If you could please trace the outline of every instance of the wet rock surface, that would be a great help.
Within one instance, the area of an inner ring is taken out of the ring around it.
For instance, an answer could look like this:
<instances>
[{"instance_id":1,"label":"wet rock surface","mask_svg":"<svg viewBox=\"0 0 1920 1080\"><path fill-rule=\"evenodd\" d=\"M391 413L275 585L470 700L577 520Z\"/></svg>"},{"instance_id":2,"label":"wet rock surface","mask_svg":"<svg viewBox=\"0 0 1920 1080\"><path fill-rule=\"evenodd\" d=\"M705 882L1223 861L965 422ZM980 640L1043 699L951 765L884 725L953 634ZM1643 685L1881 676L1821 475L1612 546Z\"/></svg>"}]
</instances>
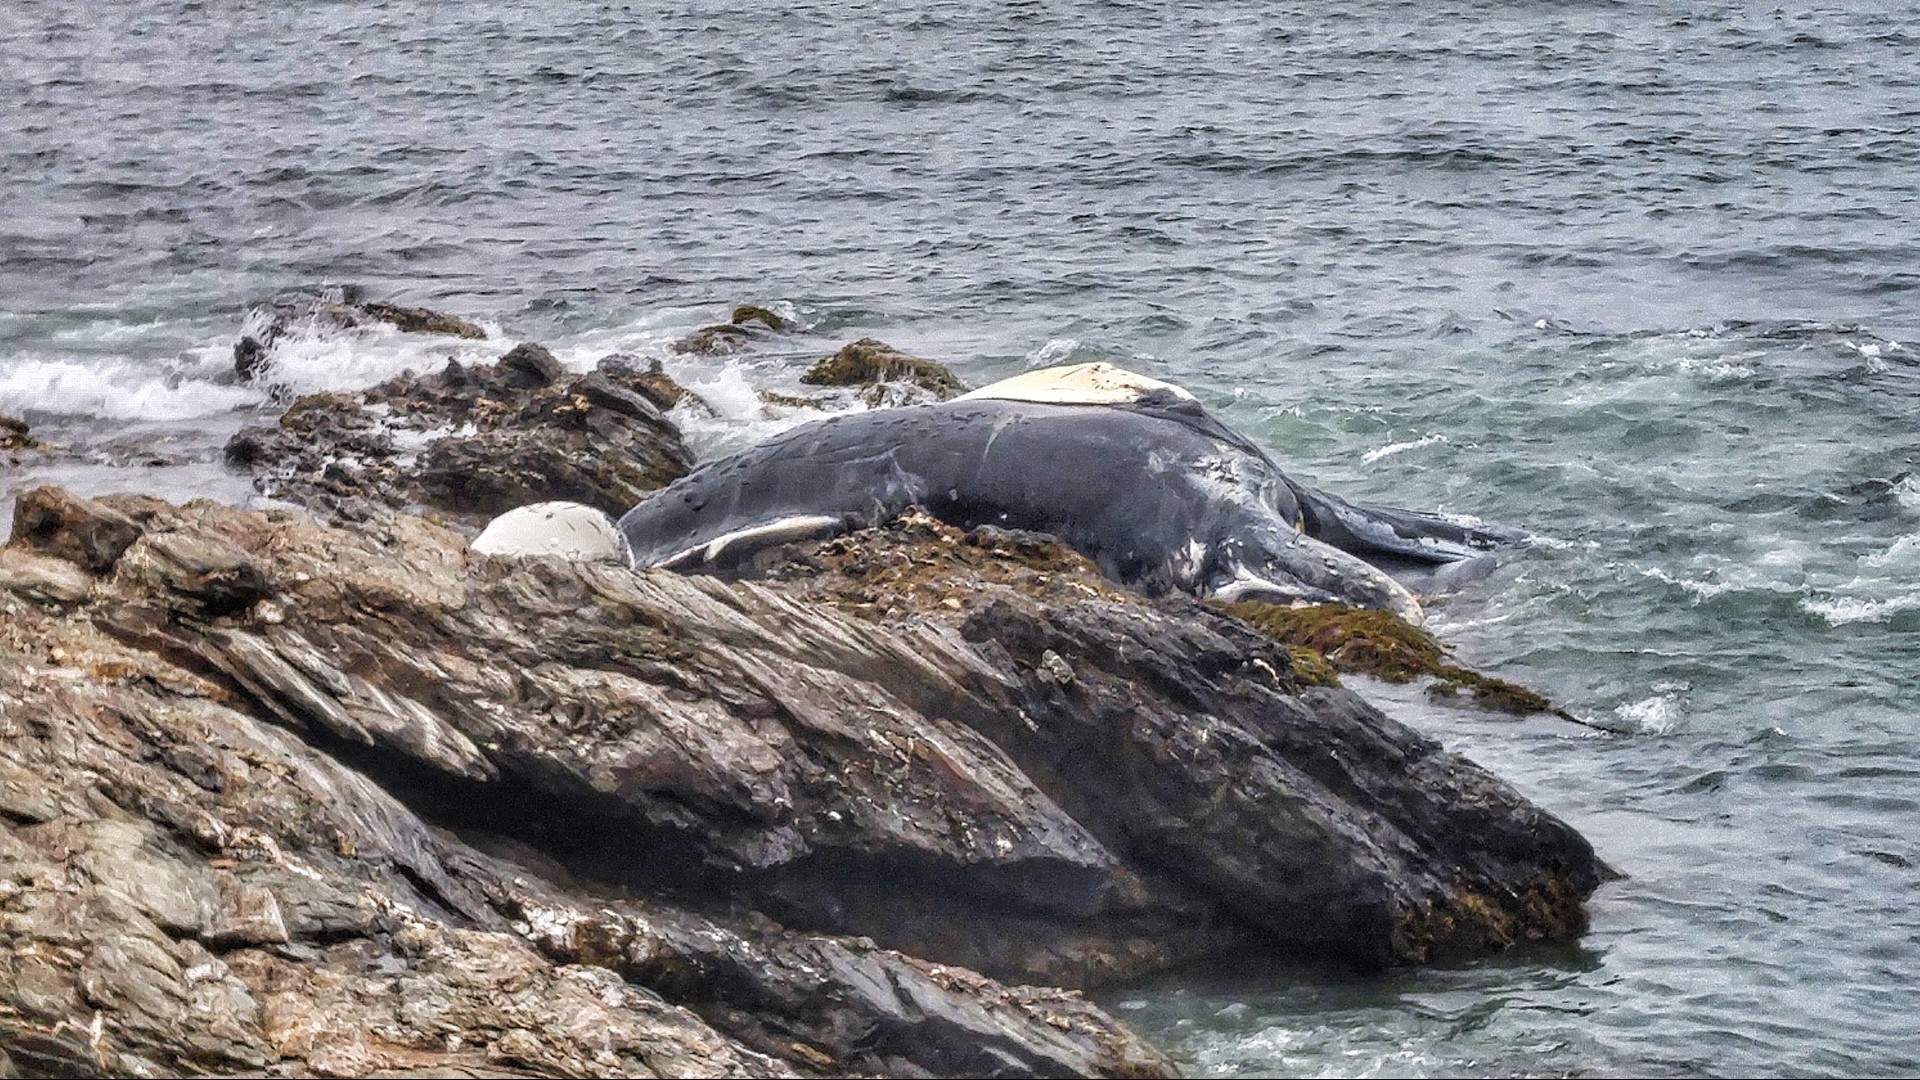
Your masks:
<instances>
[{"instance_id":1,"label":"wet rock surface","mask_svg":"<svg viewBox=\"0 0 1920 1080\"><path fill-rule=\"evenodd\" d=\"M747 582L547 560L475 557L452 529L395 512L336 528L303 513L41 491L22 496L27 521L0 566L0 1049L32 1071L642 1075L1165 1075L1167 1062L1074 993L1014 984L1095 985L1250 946L1345 958L1360 965L1414 963L1577 934L1603 868L1583 839L1491 776L1341 690L1299 686L1287 648L1204 606L1127 595L1050 539L987 529L964 535L923 517L782 552ZM491 385L535 380L544 366L536 354L484 376Z\"/></svg>"},{"instance_id":2,"label":"wet rock surface","mask_svg":"<svg viewBox=\"0 0 1920 1080\"><path fill-rule=\"evenodd\" d=\"M473 527L516 506L557 499L586 503L617 514L689 470L693 461L677 427L662 411L678 401L677 386L656 367L642 368L616 356L585 375L571 374L542 346L522 343L491 365L467 367L455 361L428 375L406 374L363 391L314 394L294 400L275 426L245 428L227 444L228 462L252 472L258 490L340 520L363 520L382 512L401 509L434 510Z\"/></svg>"}]
</instances>

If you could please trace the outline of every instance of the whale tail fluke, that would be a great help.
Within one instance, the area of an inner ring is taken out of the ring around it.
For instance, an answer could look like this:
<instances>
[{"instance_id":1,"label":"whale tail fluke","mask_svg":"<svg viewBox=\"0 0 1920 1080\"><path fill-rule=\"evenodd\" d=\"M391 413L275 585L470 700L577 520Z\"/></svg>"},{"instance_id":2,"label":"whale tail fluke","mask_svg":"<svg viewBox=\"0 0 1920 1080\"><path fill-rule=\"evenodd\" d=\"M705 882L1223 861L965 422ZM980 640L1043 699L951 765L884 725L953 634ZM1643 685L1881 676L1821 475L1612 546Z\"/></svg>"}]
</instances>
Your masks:
<instances>
[{"instance_id":1,"label":"whale tail fluke","mask_svg":"<svg viewBox=\"0 0 1920 1080\"><path fill-rule=\"evenodd\" d=\"M1373 562L1405 561L1416 564L1442 564L1471 560L1498 549L1525 545L1533 537L1524 530L1457 517L1354 503L1308 486L1288 481L1301 508L1301 531L1323 542Z\"/></svg>"}]
</instances>

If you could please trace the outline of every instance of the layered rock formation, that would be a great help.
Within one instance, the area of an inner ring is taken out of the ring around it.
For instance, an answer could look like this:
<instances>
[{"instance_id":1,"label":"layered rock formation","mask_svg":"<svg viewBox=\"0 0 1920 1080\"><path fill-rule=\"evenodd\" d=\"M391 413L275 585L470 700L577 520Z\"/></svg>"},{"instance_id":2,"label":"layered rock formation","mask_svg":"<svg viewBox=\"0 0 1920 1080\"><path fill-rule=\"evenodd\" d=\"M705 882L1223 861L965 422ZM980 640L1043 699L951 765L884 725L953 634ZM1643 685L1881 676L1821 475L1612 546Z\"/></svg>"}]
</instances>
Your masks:
<instances>
[{"instance_id":1,"label":"layered rock formation","mask_svg":"<svg viewBox=\"0 0 1920 1080\"><path fill-rule=\"evenodd\" d=\"M854 849L856 834L910 848L872 806L861 824L833 822L832 807L855 808L861 796L817 774L818 796L790 784L822 763L775 756L833 736L786 726L772 698L746 681L706 699L685 680L739 676L752 624L709 583L537 562L548 581L504 560L469 561L461 536L411 517L348 533L290 512L254 513L125 497L95 503L43 488L20 499L25 526L0 558L0 1047L20 1070L61 1075L261 1070L275 1074L764 1075L829 1072L1161 1075L1167 1063L1075 994L1015 987L835 933L784 928L753 909L761 891L809 851L803 829L838 828L820 848ZM631 619L632 642L595 643L608 610L577 606L570 630L549 621L602 587ZM955 820L942 838L950 851L979 851ZM886 782L878 775L847 780L851 790ZM666 620L689 620L681 645Z\"/></svg>"},{"instance_id":2,"label":"layered rock formation","mask_svg":"<svg viewBox=\"0 0 1920 1080\"><path fill-rule=\"evenodd\" d=\"M0 981L18 1055L74 1053L108 1071L262 1068L288 1072L508 1065L569 1073L846 1071L1154 1074L1166 1064L1102 1014L1064 992L1013 989L990 978L1094 984L1257 941L1366 963L1411 962L1575 933L1601 868L1581 838L1494 779L1340 690L1295 691L1286 651L1224 616L1117 594L1072 553L1028 538L960 537L927 520L842 539L800 556L804 581L743 584L548 560L472 558L461 535L410 516L345 531L293 511L253 512L125 497L95 502L44 489L22 496L15 541L0 558L6 751L0 783L13 978Z\"/></svg>"}]
</instances>

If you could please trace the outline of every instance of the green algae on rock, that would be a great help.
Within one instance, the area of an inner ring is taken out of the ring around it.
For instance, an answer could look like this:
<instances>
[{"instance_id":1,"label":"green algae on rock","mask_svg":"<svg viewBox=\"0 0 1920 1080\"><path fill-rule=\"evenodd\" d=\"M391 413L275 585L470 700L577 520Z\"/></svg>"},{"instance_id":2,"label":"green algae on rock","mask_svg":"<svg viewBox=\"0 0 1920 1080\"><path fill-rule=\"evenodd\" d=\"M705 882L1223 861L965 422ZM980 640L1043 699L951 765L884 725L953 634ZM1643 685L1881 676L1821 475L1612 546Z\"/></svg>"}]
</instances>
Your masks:
<instances>
[{"instance_id":1,"label":"green algae on rock","mask_svg":"<svg viewBox=\"0 0 1920 1080\"><path fill-rule=\"evenodd\" d=\"M1470 693L1475 705L1516 715L1544 713L1566 719L1574 718L1535 691L1449 662L1443 645L1428 632L1384 611L1351 608L1342 605L1284 606L1257 601L1242 601L1222 608L1293 650L1304 682L1318 674L1338 672L1369 675L1398 684L1429 676L1434 680L1428 692L1439 699Z\"/></svg>"},{"instance_id":2,"label":"green algae on rock","mask_svg":"<svg viewBox=\"0 0 1920 1080\"><path fill-rule=\"evenodd\" d=\"M743 326L752 323L757 323L775 332L784 333L795 329L795 324L763 306L747 304L735 307L731 314L729 321L732 325Z\"/></svg>"}]
</instances>

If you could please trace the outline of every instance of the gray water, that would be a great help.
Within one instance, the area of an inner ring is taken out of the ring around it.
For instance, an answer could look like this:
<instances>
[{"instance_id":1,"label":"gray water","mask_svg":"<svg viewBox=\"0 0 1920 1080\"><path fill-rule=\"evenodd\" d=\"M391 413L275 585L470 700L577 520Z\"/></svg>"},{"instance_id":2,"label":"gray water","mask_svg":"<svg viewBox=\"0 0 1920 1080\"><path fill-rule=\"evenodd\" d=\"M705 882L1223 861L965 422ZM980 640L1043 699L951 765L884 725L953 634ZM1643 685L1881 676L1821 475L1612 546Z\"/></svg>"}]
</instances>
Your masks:
<instances>
[{"instance_id":1,"label":"gray water","mask_svg":"<svg viewBox=\"0 0 1920 1080\"><path fill-rule=\"evenodd\" d=\"M1369 689L1393 711L1484 763L1587 833L1627 879L1600 891L1584 941L1457 968L1364 977L1310 968L1190 974L1104 998L1198 1075L1571 1073L1735 1076L1920 1073L1916 663L1920 656L1920 478L1914 476L1920 340L1919 15L1867 5L1729 7L1670 3L1003 3L711 5L131 1L102 6L0 1L0 405L86 458L0 477L0 496L39 481L247 499L217 447L264 404L226 377L228 350L249 305L285 288L343 282L484 319L506 341L453 346L382 337L297 343L279 361L296 387L348 386L531 338L579 366L618 348L659 356L724 407L692 434L711 453L791 420L759 416L747 387L788 382L808 359L866 333L946 361L975 382L1065 360L1108 359L1188 386L1299 474L1350 496L1522 524L1544 537L1471 593L1435 607L1432 622L1466 660L1542 689L1603 731L1436 708L1412 690ZM739 302L776 303L806 332L733 360L684 360L666 343Z\"/></svg>"}]
</instances>

